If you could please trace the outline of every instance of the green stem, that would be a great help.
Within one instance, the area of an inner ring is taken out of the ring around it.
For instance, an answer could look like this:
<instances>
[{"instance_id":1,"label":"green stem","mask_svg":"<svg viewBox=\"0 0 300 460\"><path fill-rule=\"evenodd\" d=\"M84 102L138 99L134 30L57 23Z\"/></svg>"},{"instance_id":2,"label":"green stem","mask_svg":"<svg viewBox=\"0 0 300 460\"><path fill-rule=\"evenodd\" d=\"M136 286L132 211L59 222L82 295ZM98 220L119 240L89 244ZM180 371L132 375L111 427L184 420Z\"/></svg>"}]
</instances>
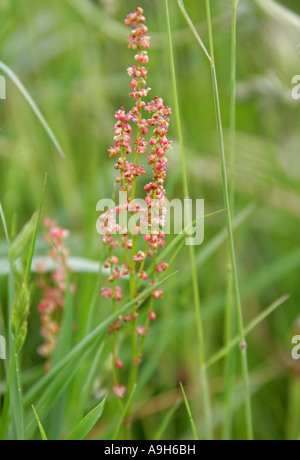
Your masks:
<instances>
[{"instance_id":1,"label":"green stem","mask_svg":"<svg viewBox=\"0 0 300 460\"><path fill-rule=\"evenodd\" d=\"M222 430L222 440L230 440L232 432L232 393L234 381L235 369L235 351L230 351L226 356L224 362L224 393L223 398L224 414ZM234 307L233 288L233 283L232 268L229 251L228 250L228 255L227 286L227 291L226 306L224 326L224 339L225 347L228 347L232 338L233 332Z\"/></svg>"},{"instance_id":2,"label":"green stem","mask_svg":"<svg viewBox=\"0 0 300 460\"><path fill-rule=\"evenodd\" d=\"M189 250L190 260L192 273L193 287L194 302L196 322L198 343L200 366L200 374L203 398L205 418L205 425L206 439L213 439L212 415L208 376L205 365L206 356L205 355L203 324L202 312L200 300L196 260L194 246L190 245ZM169 40L169 48L174 97L176 118L181 154L182 173L184 194L185 200L189 198L187 174L182 131L177 84L172 39L172 35L168 3L168 0L165 0L165 6L167 23Z\"/></svg>"},{"instance_id":3,"label":"green stem","mask_svg":"<svg viewBox=\"0 0 300 460\"><path fill-rule=\"evenodd\" d=\"M267 318L280 306L289 299L290 295L284 295L274 302L245 327L244 332L246 337L251 332L263 321ZM240 343L240 339L239 335L231 339L230 343L225 347L220 350L211 358L207 362L207 368L208 368L215 364L220 360L224 358L230 351L230 350Z\"/></svg>"},{"instance_id":4,"label":"green stem","mask_svg":"<svg viewBox=\"0 0 300 460\"><path fill-rule=\"evenodd\" d=\"M229 177L229 193L232 216L234 215L235 193L235 167L236 145L236 79L237 59L236 55L237 45L237 8L238 0L232 0L232 22L231 45L231 70L230 85L231 89L230 104L230 159L229 166L230 164Z\"/></svg>"},{"instance_id":5,"label":"green stem","mask_svg":"<svg viewBox=\"0 0 300 460\"><path fill-rule=\"evenodd\" d=\"M237 311L237 316L240 340L240 345L242 361L242 369L245 400L245 410L247 433L247 438L252 441L253 437L252 414L248 366L243 317L236 259L232 220L229 191L227 178L225 149L222 122L217 76L215 67L213 34L211 17L210 0L206 0L207 19L208 27L210 49L211 65L214 98L216 114L218 137L220 153L223 193L226 208L228 239L230 256L232 268L233 282L233 286Z\"/></svg>"},{"instance_id":6,"label":"green stem","mask_svg":"<svg viewBox=\"0 0 300 460\"><path fill-rule=\"evenodd\" d=\"M286 440L291 441L296 440L298 436L299 431L300 419L300 381L299 376L291 376L288 383L288 412L286 434Z\"/></svg>"},{"instance_id":7,"label":"green stem","mask_svg":"<svg viewBox=\"0 0 300 460\"><path fill-rule=\"evenodd\" d=\"M113 345L112 360L114 382L116 386L120 384L119 379L118 371L116 366L117 354L117 332L113 332ZM117 309L115 294L115 283L113 280L112 284L112 288L114 293L112 299L112 305L113 313L116 313ZM123 413L123 403L121 399L117 398L118 399L118 403L121 413ZM110 261L112 258L112 250L113 249L109 248L109 255ZM113 275L113 266L111 263L111 275Z\"/></svg>"},{"instance_id":8,"label":"green stem","mask_svg":"<svg viewBox=\"0 0 300 460\"><path fill-rule=\"evenodd\" d=\"M137 379L138 371L138 367L136 363L137 359L138 338L137 333L137 322L135 318L131 324L131 364L128 387L127 391L129 395L129 399L133 395L133 391L135 387ZM131 260L130 273L130 290L131 300L135 299L136 293L136 265L134 258L137 252L137 235L132 237L133 242L131 254L132 256ZM132 407L132 397L130 402L127 402L128 408L126 415L128 419L126 427L127 429L127 438L130 439L131 437L131 423L130 419ZM141 134L140 131L141 131L139 125L141 121L142 117L140 99L139 102L139 116L136 140L137 142ZM132 202L135 198L136 188L136 178L135 178L132 185L132 193L131 198ZM135 164L138 164L138 158L137 145L135 151L135 158L134 160ZM133 304L131 311L132 315L136 315L136 304ZM141 83L139 78L138 89L139 91L141 87Z\"/></svg>"},{"instance_id":9,"label":"green stem","mask_svg":"<svg viewBox=\"0 0 300 460\"><path fill-rule=\"evenodd\" d=\"M229 189L229 196L232 219L234 216L235 187L235 150L236 110L236 50L237 0L232 0L232 21L231 44L231 77L230 116L230 144ZM224 404L223 437L224 440L230 440L232 431L232 395L234 379L234 371L235 367L234 358L234 353L230 353L225 357L224 368L224 381L225 379ZM225 315L225 325L224 338L225 345L229 345L233 332L233 312L234 308L232 268L230 254L228 251L228 266L227 289L227 299Z\"/></svg>"},{"instance_id":10,"label":"green stem","mask_svg":"<svg viewBox=\"0 0 300 460\"><path fill-rule=\"evenodd\" d=\"M137 134L136 138L136 142L138 141L141 133L140 131L141 131L139 126L141 122L142 116L141 99L139 99L138 107L139 111ZM132 185L132 200L136 199L135 198L136 188L136 177ZM134 163L137 164L138 164L138 157L137 146L135 149L135 154ZM140 91L141 87L141 82L139 78L138 82L138 86L137 90Z\"/></svg>"},{"instance_id":11,"label":"green stem","mask_svg":"<svg viewBox=\"0 0 300 460\"><path fill-rule=\"evenodd\" d=\"M13 426L16 435L18 440L25 440L24 429L24 423L22 401L22 394L20 377L19 364L19 356L16 350L16 345L14 344L11 362L10 367L10 377L9 381L10 395L10 404Z\"/></svg>"}]
</instances>

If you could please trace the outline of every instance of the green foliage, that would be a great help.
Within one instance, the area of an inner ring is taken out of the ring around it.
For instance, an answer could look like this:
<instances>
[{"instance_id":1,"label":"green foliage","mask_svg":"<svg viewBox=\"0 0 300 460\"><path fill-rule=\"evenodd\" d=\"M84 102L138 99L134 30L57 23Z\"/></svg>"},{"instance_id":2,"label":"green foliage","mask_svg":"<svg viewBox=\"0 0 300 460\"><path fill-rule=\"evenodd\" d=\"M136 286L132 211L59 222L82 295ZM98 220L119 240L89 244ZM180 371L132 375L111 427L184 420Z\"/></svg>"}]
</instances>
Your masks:
<instances>
[{"instance_id":1,"label":"green foliage","mask_svg":"<svg viewBox=\"0 0 300 460\"><path fill-rule=\"evenodd\" d=\"M175 141L168 161L167 195L171 198L205 198L205 238L203 246L194 247L195 261L185 245L185 235L170 235L160 257L170 262L169 272L177 275L163 279L165 294L146 340L138 384L129 401L133 408L132 437L140 439L203 439L207 430L202 388L199 384L199 351L194 307L196 290L200 295L205 351L204 364L211 402L212 430L215 438L244 439L246 431L240 350L241 335L236 322L236 306L231 288L232 277L228 254L228 202L224 205L214 101L218 88L222 124L218 123L224 134L223 186L227 168L229 200L233 213L231 217L249 366L249 380L255 439L299 439L300 402L299 397L299 361L291 360L291 338L299 332L300 265L299 224L300 213L299 102L291 98L292 77L299 74L299 0L210 1L213 38L208 32L205 1L168 0L175 76L170 69L170 43L162 0L140 0L139 5L145 9L153 45L150 51L151 77L148 84L173 108L170 137ZM122 22L126 14L137 6L136 0L94 1L90 0L41 2L37 0L0 1L1 24L0 35L0 71L7 79L7 100L0 100L0 219L0 334L7 339L7 361L0 361L0 439L94 439L123 438L126 406L121 411L112 390L111 339L106 329L116 318L100 295L105 254L95 229L97 200L113 195L113 160L108 158L107 150L112 144L115 109L127 104L130 80L123 74L131 62L126 47L127 31ZM36 281L37 261L44 261L50 274L52 270L39 223L42 215L48 215L70 230L70 268L78 290L73 294L67 289L65 314L54 361L46 373L37 349L41 343L38 304L41 296ZM211 37L214 43L214 58L218 87L212 90L209 45ZM233 6L237 5L236 50L233 46ZM125 345L121 350L125 368L130 364L130 350ZM141 296L140 319L146 317L147 302ZM118 314L127 312L133 306L125 299ZM233 48L236 52L236 76L231 65ZM233 88L237 120L233 129ZM178 104L174 104L174 75L177 87ZM124 328L122 338L127 344L129 331ZM177 130L179 114L182 134ZM184 405L179 386L182 380ZM47 172L48 176L46 191L44 177ZM57 152L68 159L63 162Z\"/></svg>"},{"instance_id":2,"label":"green foliage","mask_svg":"<svg viewBox=\"0 0 300 460\"><path fill-rule=\"evenodd\" d=\"M104 410L106 398L86 416L72 431L67 440L72 441L84 440L88 435L99 420Z\"/></svg>"},{"instance_id":3,"label":"green foliage","mask_svg":"<svg viewBox=\"0 0 300 460\"><path fill-rule=\"evenodd\" d=\"M9 256L12 261L16 261L21 254L24 254L28 247L31 240L38 221L38 213L36 212L31 219L24 227L11 244Z\"/></svg>"},{"instance_id":4,"label":"green foliage","mask_svg":"<svg viewBox=\"0 0 300 460\"><path fill-rule=\"evenodd\" d=\"M48 439L44 429L41 423L37 413L33 405L32 407L33 411L37 421L41 436L43 441L47 441Z\"/></svg>"}]
</instances>

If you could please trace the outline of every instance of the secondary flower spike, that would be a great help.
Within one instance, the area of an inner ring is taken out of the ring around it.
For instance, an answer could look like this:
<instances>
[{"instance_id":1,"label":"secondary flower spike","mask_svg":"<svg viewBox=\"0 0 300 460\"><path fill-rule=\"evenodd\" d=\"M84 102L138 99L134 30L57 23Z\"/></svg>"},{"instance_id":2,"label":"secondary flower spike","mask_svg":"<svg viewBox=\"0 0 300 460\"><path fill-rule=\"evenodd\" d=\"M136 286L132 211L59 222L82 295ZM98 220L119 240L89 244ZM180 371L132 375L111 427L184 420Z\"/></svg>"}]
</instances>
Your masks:
<instances>
[{"instance_id":1,"label":"secondary flower spike","mask_svg":"<svg viewBox=\"0 0 300 460\"><path fill-rule=\"evenodd\" d=\"M57 340L61 325L62 315L65 305L65 299L67 287L67 275L66 271L70 271L67 265L67 260L69 256L69 251L66 246L66 241L69 236L69 231L57 226L56 222L45 217L43 224L47 232L43 239L49 244L51 248L48 253L48 257L52 260L56 267L52 274L48 276L46 272L46 267L43 262L38 265L39 277L37 283L43 293L43 297L38 306L38 310L40 313L41 328L40 333L44 340L44 344L39 347L38 351L41 356L50 360L55 350L57 344ZM70 284L71 291L74 292L76 288L74 284ZM47 361L46 368L50 367L50 361Z\"/></svg>"}]
</instances>

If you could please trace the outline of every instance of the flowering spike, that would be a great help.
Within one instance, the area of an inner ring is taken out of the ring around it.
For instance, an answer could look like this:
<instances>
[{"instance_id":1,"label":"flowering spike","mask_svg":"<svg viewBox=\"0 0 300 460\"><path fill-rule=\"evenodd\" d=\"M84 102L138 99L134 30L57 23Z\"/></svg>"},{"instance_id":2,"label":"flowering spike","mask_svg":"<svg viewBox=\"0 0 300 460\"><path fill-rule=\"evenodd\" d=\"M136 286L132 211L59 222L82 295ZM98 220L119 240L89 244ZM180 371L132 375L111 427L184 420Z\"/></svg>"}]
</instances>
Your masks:
<instances>
[{"instance_id":1,"label":"flowering spike","mask_svg":"<svg viewBox=\"0 0 300 460\"><path fill-rule=\"evenodd\" d=\"M167 138L171 111L162 98L156 96L153 100L147 100L151 88L147 86L149 57L147 52L151 44L143 9L139 7L125 18L125 24L131 27L130 35L127 40L129 49L134 50L134 64L126 70L130 78L129 95L133 103L132 109L128 110L123 107L115 112L114 142L109 151L109 157L115 157L114 167L118 174L116 181L124 195L122 202L113 209L109 209L99 217L103 243L108 246L110 254L104 265L110 272L108 279L111 287L102 287L102 296L106 299L111 299L114 311L117 311L116 301L122 301L122 291L120 286L116 286L116 281L123 280L128 276L130 280L131 300L135 299L139 294L140 279L155 287L157 276L168 268L168 264L163 261L156 263L156 254L165 244L165 236L163 230L167 208L165 185L167 166L166 154L173 144ZM142 348L148 329L148 322L157 319L153 309L153 301L163 298L163 290L154 288L150 302L149 318L145 327L137 326L138 315L136 311L139 301L132 308L132 312L122 317L109 326L109 333L115 335L127 324L131 324L133 334L140 338ZM146 167L152 172L152 178L147 184L143 184L145 192L144 206L139 204L136 199L137 182L146 175ZM125 228L124 223L121 219L125 212L136 221L135 230ZM113 363L118 370L124 366L116 357L117 340L115 336L113 343ZM120 386L115 371L115 394L122 398L126 391L126 387ZM132 366L139 366L143 354L136 350L132 354ZM150 257L154 257L154 268L151 281L145 267ZM115 257L111 254L119 245L124 250L124 257Z\"/></svg>"},{"instance_id":2,"label":"flowering spike","mask_svg":"<svg viewBox=\"0 0 300 460\"><path fill-rule=\"evenodd\" d=\"M45 241L50 244L51 248L48 253L48 258L49 256L58 267L48 276L46 272L46 267L45 263L39 264L38 268L39 278L37 282L43 293L43 298L38 305L38 310L40 313L41 328L40 333L44 340L44 343L38 349L39 354L44 357L49 359L54 353L56 346L61 323L61 312L65 306L65 295L67 287L66 277L67 278L66 270L70 270L66 266L69 252L65 245L67 239L69 235L69 231L63 228L58 227L56 222L46 217L43 222L47 232L44 237ZM71 292L75 290L75 284L70 285ZM50 362L46 362L46 368L50 369Z\"/></svg>"}]
</instances>

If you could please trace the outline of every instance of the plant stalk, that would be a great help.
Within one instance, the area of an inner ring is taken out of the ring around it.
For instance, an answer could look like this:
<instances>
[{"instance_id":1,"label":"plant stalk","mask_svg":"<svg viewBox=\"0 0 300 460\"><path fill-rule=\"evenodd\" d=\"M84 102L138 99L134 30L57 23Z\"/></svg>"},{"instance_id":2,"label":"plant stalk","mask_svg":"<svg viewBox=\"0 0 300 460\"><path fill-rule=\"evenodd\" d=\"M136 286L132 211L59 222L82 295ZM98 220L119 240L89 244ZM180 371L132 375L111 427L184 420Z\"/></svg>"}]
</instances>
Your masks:
<instances>
[{"instance_id":1,"label":"plant stalk","mask_svg":"<svg viewBox=\"0 0 300 460\"><path fill-rule=\"evenodd\" d=\"M215 65L214 52L214 46L212 26L211 15L210 0L206 0L207 19L208 27L210 53L214 100L215 106L220 156L223 192L226 210L229 251L232 268L233 284L234 294L237 312L237 318L239 331L242 366L243 383L245 398L245 411L247 434L248 440L253 440L253 435L252 415L251 400L249 378L247 354L247 346L245 340L245 333L238 276L233 230L229 190L227 176L225 150L223 131L221 111L217 77Z\"/></svg>"},{"instance_id":2,"label":"plant stalk","mask_svg":"<svg viewBox=\"0 0 300 460\"><path fill-rule=\"evenodd\" d=\"M189 248L189 253L192 273L194 302L199 354L200 364L200 376L202 389L204 409L205 419L205 434L207 440L213 440L213 432L211 402L208 377L205 365L206 358L204 340L204 330L202 312L200 301L199 288L195 251L194 246L190 245ZM173 48L172 35L169 11L168 0L165 0L165 6L168 32L169 42L169 48L171 69L176 117L177 127L180 146L183 184L184 198L187 199L189 198L186 163L184 151L184 146L182 130L177 83Z\"/></svg>"}]
</instances>

